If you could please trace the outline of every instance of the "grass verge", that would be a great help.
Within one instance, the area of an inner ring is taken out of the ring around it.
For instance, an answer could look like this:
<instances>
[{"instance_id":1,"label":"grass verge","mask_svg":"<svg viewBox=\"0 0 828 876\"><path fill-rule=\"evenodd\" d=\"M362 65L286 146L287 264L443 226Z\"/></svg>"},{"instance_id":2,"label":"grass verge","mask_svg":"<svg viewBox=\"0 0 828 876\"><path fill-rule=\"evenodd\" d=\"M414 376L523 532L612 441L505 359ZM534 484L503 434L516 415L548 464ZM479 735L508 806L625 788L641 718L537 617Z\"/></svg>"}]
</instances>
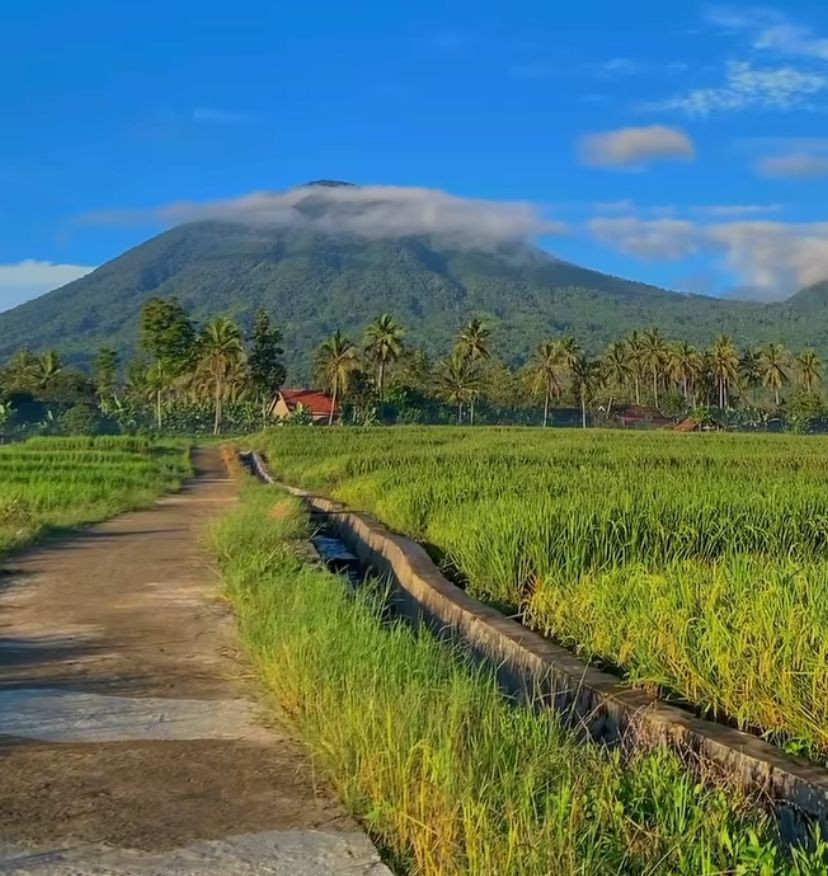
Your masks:
<instances>
[{"instance_id":1,"label":"grass verge","mask_svg":"<svg viewBox=\"0 0 828 876\"><path fill-rule=\"evenodd\" d=\"M490 671L472 667L459 653L400 623L383 622L380 597L368 587L353 596L341 579L303 558L301 547L309 532L309 518L299 502L270 489L247 483L241 505L215 526L212 537L228 593L237 610L243 640L265 683L302 736L318 767L329 776L346 804L388 851L398 872L447 876L458 874L541 876L556 874L810 874L825 873L825 847L783 855L768 815L731 789L705 787L667 750L642 753L624 762L619 753L579 741L551 715L512 705L503 697Z\"/></svg>"}]
</instances>

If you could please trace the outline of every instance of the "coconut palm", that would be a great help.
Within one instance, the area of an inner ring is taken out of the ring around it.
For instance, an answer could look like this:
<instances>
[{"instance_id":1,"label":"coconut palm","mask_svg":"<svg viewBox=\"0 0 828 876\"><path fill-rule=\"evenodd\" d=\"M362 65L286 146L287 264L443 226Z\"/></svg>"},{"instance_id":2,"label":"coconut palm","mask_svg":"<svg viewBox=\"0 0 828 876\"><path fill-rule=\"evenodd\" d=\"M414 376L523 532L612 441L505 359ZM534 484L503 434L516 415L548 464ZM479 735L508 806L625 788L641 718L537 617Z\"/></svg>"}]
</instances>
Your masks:
<instances>
[{"instance_id":1,"label":"coconut palm","mask_svg":"<svg viewBox=\"0 0 828 876\"><path fill-rule=\"evenodd\" d=\"M46 388L63 370L63 366L58 353L54 350L49 350L34 359L31 364L31 376L37 388L42 389Z\"/></svg>"},{"instance_id":2,"label":"coconut palm","mask_svg":"<svg viewBox=\"0 0 828 876\"><path fill-rule=\"evenodd\" d=\"M679 342L671 347L669 355L668 369L671 376L681 388L682 395L686 403L689 399L690 390L694 385L703 366L702 358L696 348L685 342Z\"/></svg>"},{"instance_id":3,"label":"coconut palm","mask_svg":"<svg viewBox=\"0 0 828 876\"><path fill-rule=\"evenodd\" d=\"M565 355L560 343L552 340L540 343L529 365L530 378L535 386L541 388L544 394L544 405L543 426L547 427L549 408L551 400L560 396L563 390L562 379L562 372L565 366Z\"/></svg>"},{"instance_id":4,"label":"coconut palm","mask_svg":"<svg viewBox=\"0 0 828 876\"><path fill-rule=\"evenodd\" d=\"M449 358L440 363L437 374L437 387L439 395L449 404L457 406L458 412L458 424L462 423L463 410L466 405L472 406L475 396L479 391L480 380L479 375L470 358L456 350Z\"/></svg>"},{"instance_id":5,"label":"coconut palm","mask_svg":"<svg viewBox=\"0 0 828 876\"><path fill-rule=\"evenodd\" d=\"M738 379L739 373L739 357L736 349L729 335L721 335L716 339L710 352L710 362L713 376L717 390L719 408L724 409L728 407L730 389Z\"/></svg>"},{"instance_id":6,"label":"coconut palm","mask_svg":"<svg viewBox=\"0 0 828 876\"><path fill-rule=\"evenodd\" d=\"M491 355L488 344L490 336L490 331L479 318L474 318L463 328L458 336L455 349L459 356L472 362L489 359ZM474 425L474 414L475 392L470 401L470 424Z\"/></svg>"},{"instance_id":7,"label":"coconut palm","mask_svg":"<svg viewBox=\"0 0 828 876\"><path fill-rule=\"evenodd\" d=\"M658 328L654 328L644 332L642 339L642 363L650 371L652 378L653 397L655 408L659 405L658 391L659 383L668 360L669 354L669 348L666 340Z\"/></svg>"},{"instance_id":8,"label":"coconut palm","mask_svg":"<svg viewBox=\"0 0 828 876\"><path fill-rule=\"evenodd\" d=\"M221 429L223 414L223 405L230 385L231 379L245 355L241 331L235 322L225 317L217 317L206 326L201 336L199 344L199 359L197 370L203 377L205 388L209 388L213 397L214 415L213 434L218 435Z\"/></svg>"},{"instance_id":9,"label":"coconut palm","mask_svg":"<svg viewBox=\"0 0 828 876\"><path fill-rule=\"evenodd\" d=\"M600 379L601 369L599 362L589 359L581 352L573 361L571 369L571 376L575 392L580 401L582 417L582 428L587 429L587 402L594 391Z\"/></svg>"},{"instance_id":10,"label":"coconut palm","mask_svg":"<svg viewBox=\"0 0 828 876\"><path fill-rule=\"evenodd\" d=\"M625 340L625 344L628 355L630 367L634 382L635 396L636 404L640 404L641 400L640 391L640 384L643 370L644 350L644 342L642 336L635 330L629 334Z\"/></svg>"},{"instance_id":11,"label":"coconut palm","mask_svg":"<svg viewBox=\"0 0 828 876\"><path fill-rule=\"evenodd\" d=\"M763 385L772 390L777 408L780 403L780 389L790 380L786 369L788 356L784 347L777 343L769 343L760 350L760 367Z\"/></svg>"},{"instance_id":12,"label":"coconut palm","mask_svg":"<svg viewBox=\"0 0 828 876\"><path fill-rule=\"evenodd\" d=\"M633 369L627 345L624 341L610 343L603 358L602 366L607 380L613 383L623 390L626 386L628 381L633 374Z\"/></svg>"},{"instance_id":13,"label":"coconut palm","mask_svg":"<svg viewBox=\"0 0 828 876\"><path fill-rule=\"evenodd\" d=\"M144 393L147 400L153 403L157 430L161 430L163 426L163 415L164 397L169 391L176 376L173 372L170 363L165 360L158 359L149 367L139 382L134 375L131 384L132 390Z\"/></svg>"},{"instance_id":14,"label":"coconut palm","mask_svg":"<svg viewBox=\"0 0 828 876\"><path fill-rule=\"evenodd\" d=\"M813 350L805 350L797 357L796 361L800 374L800 378L803 386L808 394L812 394L816 385L822 382L822 364L820 359Z\"/></svg>"},{"instance_id":15,"label":"coconut palm","mask_svg":"<svg viewBox=\"0 0 828 876\"><path fill-rule=\"evenodd\" d=\"M329 417L329 426L333 423L337 402L347 391L354 372L359 369L359 360L355 345L338 330L331 337L322 344L317 353L316 364L316 372L319 379L327 391L331 392L332 402Z\"/></svg>"},{"instance_id":16,"label":"coconut palm","mask_svg":"<svg viewBox=\"0 0 828 876\"><path fill-rule=\"evenodd\" d=\"M756 350L752 349L748 349L743 352L739 362L739 378L740 384L744 390L751 390L752 403L756 404L755 394L754 390L762 384L761 361L760 353Z\"/></svg>"},{"instance_id":17,"label":"coconut palm","mask_svg":"<svg viewBox=\"0 0 828 876\"><path fill-rule=\"evenodd\" d=\"M376 384L378 396L382 398L387 367L398 359L404 350L403 338L404 332L401 326L397 324L389 314L383 314L375 322L368 326L366 332L364 349L366 358L376 369Z\"/></svg>"}]
</instances>

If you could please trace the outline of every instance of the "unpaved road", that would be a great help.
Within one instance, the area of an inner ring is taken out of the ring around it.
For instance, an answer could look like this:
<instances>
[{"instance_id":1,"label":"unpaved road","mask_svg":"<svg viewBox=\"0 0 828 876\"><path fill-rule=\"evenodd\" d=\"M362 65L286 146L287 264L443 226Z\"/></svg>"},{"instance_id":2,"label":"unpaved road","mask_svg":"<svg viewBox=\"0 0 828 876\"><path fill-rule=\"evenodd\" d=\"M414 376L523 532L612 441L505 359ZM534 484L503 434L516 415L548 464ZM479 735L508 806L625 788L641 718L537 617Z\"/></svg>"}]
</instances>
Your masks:
<instances>
[{"instance_id":1,"label":"unpaved road","mask_svg":"<svg viewBox=\"0 0 828 876\"><path fill-rule=\"evenodd\" d=\"M235 501L235 490L214 450L196 453L197 478L150 510L124 515L72 538L11 557L0 576L0 874L227 874L277 874L281 876L388 874L370 842L312 770L300 746L276 726L265 727L256 706L250 671L240 655L232 613L218 598L217 581L202 541L208 520Z\"/></svg>"}]
</instances>

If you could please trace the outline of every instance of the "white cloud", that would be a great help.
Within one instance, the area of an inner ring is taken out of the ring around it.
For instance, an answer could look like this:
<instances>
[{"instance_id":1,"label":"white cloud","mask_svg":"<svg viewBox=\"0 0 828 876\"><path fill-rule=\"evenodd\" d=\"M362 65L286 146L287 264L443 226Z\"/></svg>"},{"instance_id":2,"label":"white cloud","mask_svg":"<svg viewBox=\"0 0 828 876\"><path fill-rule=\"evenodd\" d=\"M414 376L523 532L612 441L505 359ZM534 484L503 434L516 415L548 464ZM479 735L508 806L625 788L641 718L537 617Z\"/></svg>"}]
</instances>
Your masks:
<instances>
[{"instance_id":1,"label":"white cloud","mask_svg":"<svg viewBox=\"0 0 828 876\"><path fill-rule=\"evenodd\" d=\"M565 226L543 215L536 205L524 201L508 202L459 197L437 189L395 186L308 185L281 192L260 192L222 201L172 203L148 210L109 210L81 217L81 221L94 224L127 224L152 222L170 224L202 220L222 220L260 226L297 228L327 234L349 234L372 238L389 238L432 234L447 237L457 244L484 245L532 238L539 235L564 232Z\"/></svg>"},{"instance_id":2,"label":"white cloud","mask_svg":"<svg viewBox=\"0 0 828 876\"><path fill-rule=\"evenodd\" d=\"M657 125L642 127L633 127L604 132L595 133L582 138L579 144L579 152L583 161L588 165L616 168L640 167L655 160L675 159L692 160L696 154L692 141L686 133L680 129Z\"/></svg>"},{"instance_id":3,"label":"white cloud","mask_svg":"<svg viewBox=\"0 0 828 876\"><path fill-rule=\"evenodd\" d=\"M16 263L8 264L0 264L0 311L7 309L59 287L91 272L93 267L57 263L28 259Z\"/></svg>"},{"instance_id":4,"label":"white cloud","mask_svg":"<svg viewBox=\"0 0 828 876\"><path fill-rule=\"evenodd\" d=\"M814 34L813 29L794 22L780 11L763 7L740 8L725 6L719 6L708 9L707 20L712 24L732 32L740 32L748 35L753 48L790 57L804 57L828 61L828 39Z\"/></svg>"},{"instance_id":5,"label":"white cloud","mask_svg":"<svg viewBox=\"0 0 828 876\"><path fill-rule=\"evenodd\" d=\"M724 250L726 263L758 291L756 297L772 300L786 297L801 287L828 279L828 223L793 224L753 221L714 226L707 231L710 240Z\"/></svg>"},{"instance_id":6,"label":"white cloud","mask_svg":"<svg viewBox=\"0 0 828 876\"><path fill-rule=\"evenodd\" d=\"M828 89L828 78L820 73L798 69L792 66L769 68L757 68L748 62L740 61L728 63L724 83L716 87L695 89L646 108L682 111L692 116L706 116L718 111L736 111L754 108L761 109L787 110L805 106L810 98Z\"/></svg>"},{"instance_id":7,"label":"white cloud","mask_svg":"<svg viewBox=\"0 0 828 876\"><path fill-rule=\"evenodd\" d=\"M598 218L591 220L588 224L591 231L599 241L612 246L622 252L649 260L677 260L690 256L698 250L699 242L696 227L691 221L667 218L648 220L632 217L621 218Z\"/></svg>"},{"instance_id":8,"label":"white cloud","mask_svg":"<svg viewBox=\"0 0 828 876\"><path fill-rule=\"evenodd\" d=\"M828 176L828 156L818 155L801 152L765 157L756 162L755 168L759 174L766 177L800 179L816 178Z\"/></svg>"},{"instance_id":9,"label":"white cloud","mask_svg":"<svg viewBox=\"0 0 828 876\"><path fill-rule=\"evenodd\" d=\"M720 257L739 279L741 284L752 289L752 297L767 300L777 300L787 297L799 288L828 278L828 223L790 223L758 220L705 224L685 220L624 218L598 218L589 222L589 229L598 240L624 253L651 260L677 261L699 254Z\"/></svg>"}]
</instances>

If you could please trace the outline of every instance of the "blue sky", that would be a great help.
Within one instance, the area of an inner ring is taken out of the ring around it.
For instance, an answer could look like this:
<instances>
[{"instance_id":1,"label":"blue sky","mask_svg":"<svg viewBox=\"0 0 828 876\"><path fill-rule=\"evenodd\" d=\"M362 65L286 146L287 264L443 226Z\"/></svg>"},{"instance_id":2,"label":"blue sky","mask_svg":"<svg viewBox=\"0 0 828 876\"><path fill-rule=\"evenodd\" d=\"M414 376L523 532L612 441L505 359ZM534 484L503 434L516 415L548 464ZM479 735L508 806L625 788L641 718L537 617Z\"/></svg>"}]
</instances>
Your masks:
<instances>
[{"instance_id":1,"label":"blue sky","mask_svg":"<svg viewBox=\"0 0 828 876\"><path fill-rule=\"evenodd\" d=\"M235 207L250 193L281 190L322 176L365 184L448 191L479 216L514 210L522 216L519 233L536 237L553 253L588 266L686 291L773 299L828 275L828 8L814 0L788 0L779 6L592 0L569 4L543 2L481 3L240 3L182 0L132 2L44 0L36 4L10 0L0 13L4 43L0 69L3 121L0 145L0 310L57 286L183 218Z\"/></svg>"}]
</instances>

